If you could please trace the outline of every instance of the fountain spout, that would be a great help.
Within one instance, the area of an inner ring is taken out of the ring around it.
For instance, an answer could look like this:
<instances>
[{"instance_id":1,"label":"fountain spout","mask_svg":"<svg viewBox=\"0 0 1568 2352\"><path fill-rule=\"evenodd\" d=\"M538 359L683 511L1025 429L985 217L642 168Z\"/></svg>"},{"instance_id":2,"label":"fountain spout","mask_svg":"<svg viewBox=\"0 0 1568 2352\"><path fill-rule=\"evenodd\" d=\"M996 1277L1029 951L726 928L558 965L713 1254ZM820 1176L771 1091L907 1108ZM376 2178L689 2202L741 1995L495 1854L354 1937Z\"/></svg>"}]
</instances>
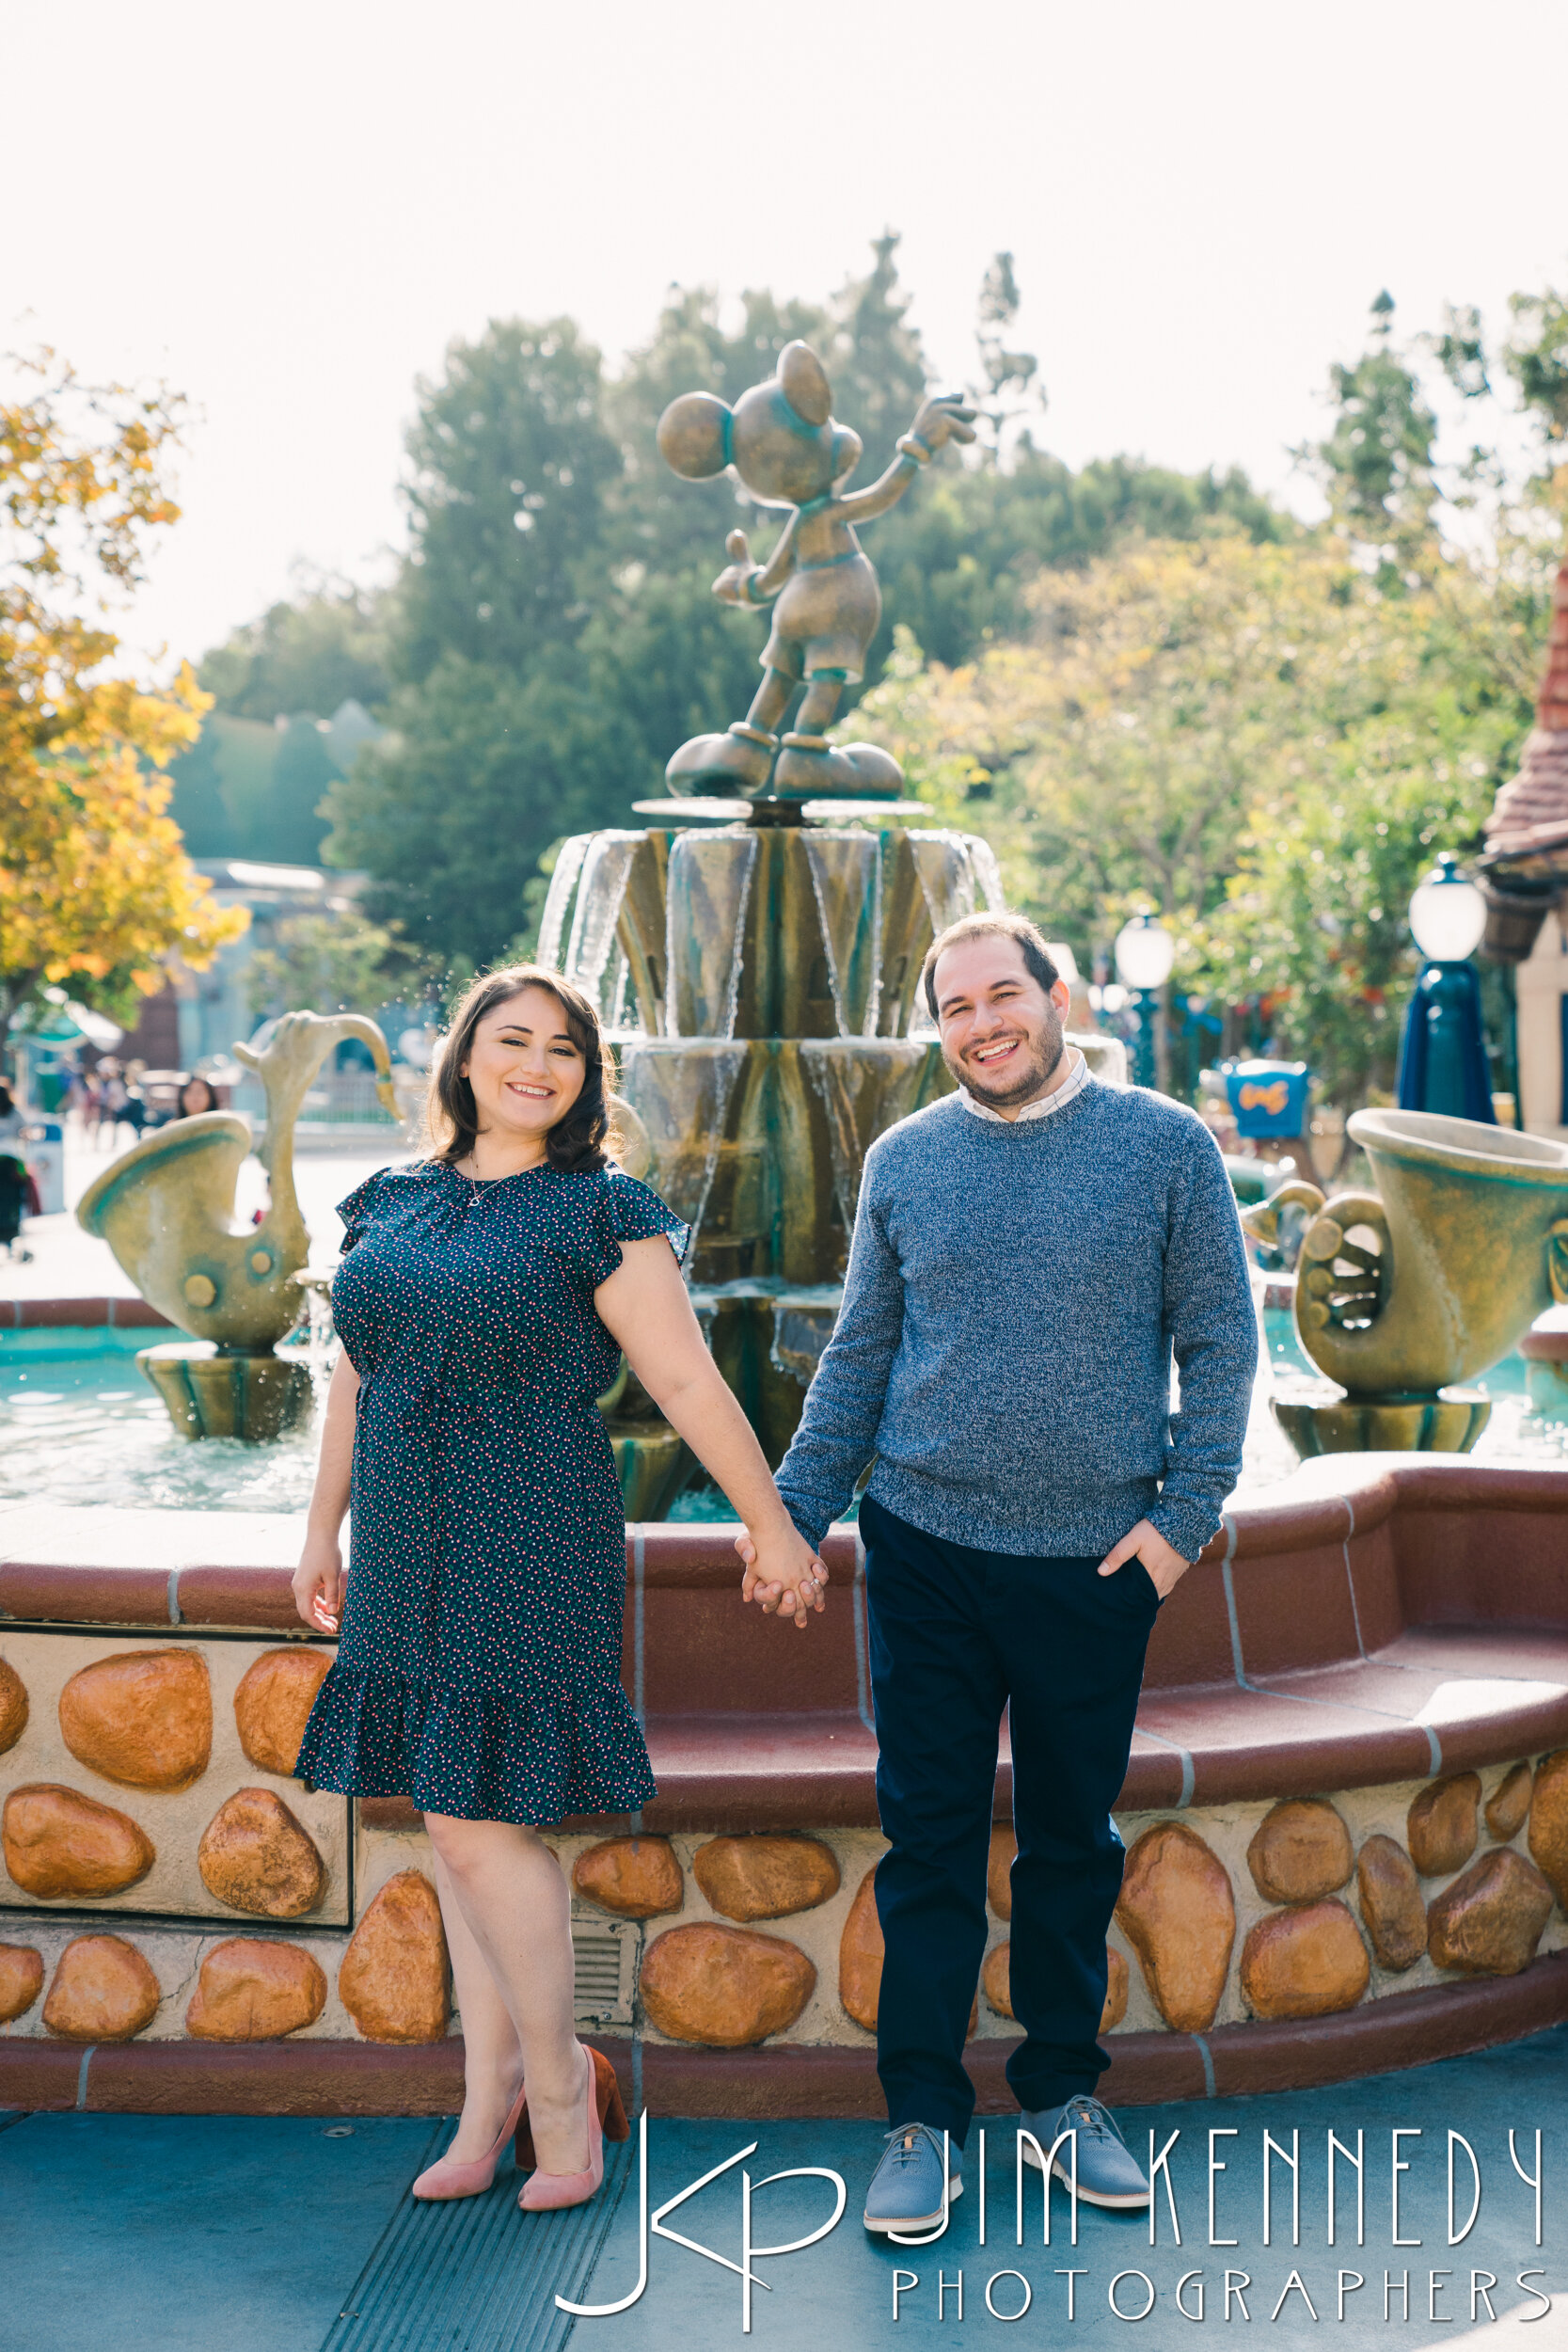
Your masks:
<instances>
[{"instance_id":1,"label":"fountain spout","mask_svg":"<svg viewBox=\"0 0 1568 2352\"><path fill-rule=\"evenodd\" d=\"M293 1182L293 1129L308 1090L332 1047L351 1037L368 1045L376 1065L379 1099L396 1116L387 1041L373 1023L355 1015L285 1014L262 1051L237 1044L236 1056L261 1078L267 1099L267 1130L257 1151L269 1179L270 1205L258 1224L240 1223L235 1215L236 1180L252 1143L245 1119L221 1110L172 1121L112 1164L87 1191L76 1211L82 1228L105 1241L149 1304L202 1346L152 1348L137 1358L182 1434L267 1438L293 1424L309 1410L308 1370L274 1357L273 1348L297 1320L306 1297L299 1279L310 1248Z\"/></svg>"},{"instance_id":2,"label":"fountain spout","mask_svg":"<svg viewBox=\"0 0 1568 2352\"><path fill-rule=\"evenodd\" d=\"M293 1179L294 1128L306 1095L329 1053L344 1041L356 1040L371 1050L376 1072L377 1095L383 1106L396 1118L399 1111L391 1081L390 1057L385 1038L376 1024L359 1015L319 1016L304 1010L284 1014L261 1052L238 1042L233 1049L237 1059L260 1077L267 1098L266 1130L255 1152L268 1173L270 1207L256 1233L277 1252L277 1263L289 1262L291 1274L305 1264L309 1254L309 1236L298 1203Z\"/></svg>"}]
</instances>

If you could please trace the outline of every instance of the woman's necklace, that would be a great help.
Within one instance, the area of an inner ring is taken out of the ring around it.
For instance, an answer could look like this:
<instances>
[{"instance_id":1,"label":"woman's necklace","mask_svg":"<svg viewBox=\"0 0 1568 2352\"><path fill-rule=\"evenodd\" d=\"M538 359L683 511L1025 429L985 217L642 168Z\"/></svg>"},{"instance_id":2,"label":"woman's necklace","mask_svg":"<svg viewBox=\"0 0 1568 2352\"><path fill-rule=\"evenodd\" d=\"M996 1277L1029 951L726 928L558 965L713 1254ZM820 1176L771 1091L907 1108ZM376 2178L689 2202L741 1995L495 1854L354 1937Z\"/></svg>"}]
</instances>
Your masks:
<instances>
[{"instance_id":1,"label":"woman's necklace","mask_svg":"<svg viewBox=\"0 0 1568 2352\"><path fill-rule=\"evenodd\" d=\"M479 1174L474 1153L466 1154L466 1162L452 1163L453 1170L467 1183L475 1193L482 1189L508 1180L511 1176L529 1172L546 1164L546 1155L521 1168L506 1171L503 1175L485 1177Z\"/></svg>"}]
</instances>

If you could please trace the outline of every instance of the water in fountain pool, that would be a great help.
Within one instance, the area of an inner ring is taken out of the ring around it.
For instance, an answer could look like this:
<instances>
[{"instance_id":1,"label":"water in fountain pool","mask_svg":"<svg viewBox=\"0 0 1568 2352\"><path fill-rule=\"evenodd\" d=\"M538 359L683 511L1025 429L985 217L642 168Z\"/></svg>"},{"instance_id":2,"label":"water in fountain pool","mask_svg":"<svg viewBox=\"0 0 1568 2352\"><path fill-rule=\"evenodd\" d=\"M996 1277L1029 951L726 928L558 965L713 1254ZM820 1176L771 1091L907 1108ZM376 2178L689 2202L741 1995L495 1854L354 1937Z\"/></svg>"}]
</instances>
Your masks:
<instances>
[{"instance_id":1,"label":"water in fountain pool","mask_svg":"<svg viewBox=\"0 0 1568 2352\"><path fill-rule=\"evenodd\" d=\"M1338 1393L1302 1352L1290 1309L1263 1310L1259 1359L1236 1501L1255 1502L1298 1466L1294 1451L1269 1410L1270 1394L1323 1402ZM1520 1356L1513 1353L1469 1385L1494 1401L1492 1414L1471 1455L1476 1462L1540 1469L1568 1469L1568 1422L1547 1419L1532 1411L1526 1391L1526 1364Z\"/></svg>"},{"instance_id":2,"label":"water in fountain pool","mask_svg":"<svg viewBox=\"0 0 1568 2352\"><path fill-rule=\"evenodd\" d=\"M71 1354L56 1347L25 1357L0 1350L0 1502L46 1500L68 1503L299 1513L307 1506L315 1469L316 1438L312 1429L262 1447L212 1439L194 1444L175 1436L159 1397L146 1385L129 1352ZM1293 1452L1269 1411L1270 1390L1290 1395L1328 1392L1300 1352L1289 1313L1270 1309L1264 1313L1264 1348L1249 1423L1239 1501L1254 1501L1296 1468ZM1476 1461L1542 1468L1568 1468L1568 1425L1531 1413L1525 1392L1525 1363L1513 1355L1475 1383L1495 1400L1492 1417L1474 1452ZM676 1501L671 1518L687 1522L730 1521L735 1515L719 1490L701 1481ZM318 1385L325 1383L327 1355L319 1345L309 1356Z\"/></svg>"},{"instance_id":3,"label":"water in fountain pool","mask_svg":"<svg viewBox=\"0 0 1568 2352\"><path fill-rule=\"evenodd\" d=\"M130 1354L0 1360L0 1501L293 1513L306 1509L315 1473L316 1440L313 1429L261 1446L223 1438L191 1442L175 1434L161 1398L148 1386Z\"/></svg>"}]
</instances>

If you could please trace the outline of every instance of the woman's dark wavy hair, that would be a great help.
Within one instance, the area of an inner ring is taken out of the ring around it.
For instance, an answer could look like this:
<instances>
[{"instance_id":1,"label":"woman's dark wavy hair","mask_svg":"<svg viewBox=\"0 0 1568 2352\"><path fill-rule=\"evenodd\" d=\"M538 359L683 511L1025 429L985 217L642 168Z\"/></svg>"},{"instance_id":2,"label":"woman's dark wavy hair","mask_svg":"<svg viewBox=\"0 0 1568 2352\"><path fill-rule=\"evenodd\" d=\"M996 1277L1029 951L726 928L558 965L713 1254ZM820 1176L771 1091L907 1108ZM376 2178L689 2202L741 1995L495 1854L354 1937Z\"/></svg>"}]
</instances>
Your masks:
<instances>
[{"instance_id":1,"label":"woman's dark wavy hair","mask_svg":"<svg viewBox=\"0 0 1568 2352\"><path fill-rule=\"evenodd\" d=\"M458 1004L433 1063L426 1116L433 1159L449 1167L471 1153L478 1135L477 1110L471 1086L461 1071L470 1057L476 1028L485 1016L532 985L549 992L561 1005L565 1030L587 1065L581 1092L565 1115L546 1135L547 1163L562 1172L594 1172L602 1168L620 1139L611 1128L609 1097L616 1072L595 1007L578 988L539 964L522 963L501 967L476 978Z\"/></svg>"}]
</instances>

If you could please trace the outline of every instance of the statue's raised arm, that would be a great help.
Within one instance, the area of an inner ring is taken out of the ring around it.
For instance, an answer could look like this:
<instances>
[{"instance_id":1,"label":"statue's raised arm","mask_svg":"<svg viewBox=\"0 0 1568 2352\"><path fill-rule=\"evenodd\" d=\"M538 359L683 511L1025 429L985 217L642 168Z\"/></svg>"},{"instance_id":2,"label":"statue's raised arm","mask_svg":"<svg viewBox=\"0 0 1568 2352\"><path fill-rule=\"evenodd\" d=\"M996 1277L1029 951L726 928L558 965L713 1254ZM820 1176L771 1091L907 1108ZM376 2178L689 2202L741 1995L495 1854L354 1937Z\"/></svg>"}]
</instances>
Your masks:
<instances>
[{"instance_id":1,"label":"statue's raised arm","mask_svg":"<svg viewBox=\"0 0 1568 2352\"><path fill-rule=\"evenodd\" d=\"M872 520L890 510L901 498L917 473L949 439L970 444L976 438L973 421L976 412L955 396L943 395L927 400L919 410L909 434L898 439L896 457L878 482L863 491L845 494L835 501L841 517L848 524Z\"/></svg>"}]
</instances>

